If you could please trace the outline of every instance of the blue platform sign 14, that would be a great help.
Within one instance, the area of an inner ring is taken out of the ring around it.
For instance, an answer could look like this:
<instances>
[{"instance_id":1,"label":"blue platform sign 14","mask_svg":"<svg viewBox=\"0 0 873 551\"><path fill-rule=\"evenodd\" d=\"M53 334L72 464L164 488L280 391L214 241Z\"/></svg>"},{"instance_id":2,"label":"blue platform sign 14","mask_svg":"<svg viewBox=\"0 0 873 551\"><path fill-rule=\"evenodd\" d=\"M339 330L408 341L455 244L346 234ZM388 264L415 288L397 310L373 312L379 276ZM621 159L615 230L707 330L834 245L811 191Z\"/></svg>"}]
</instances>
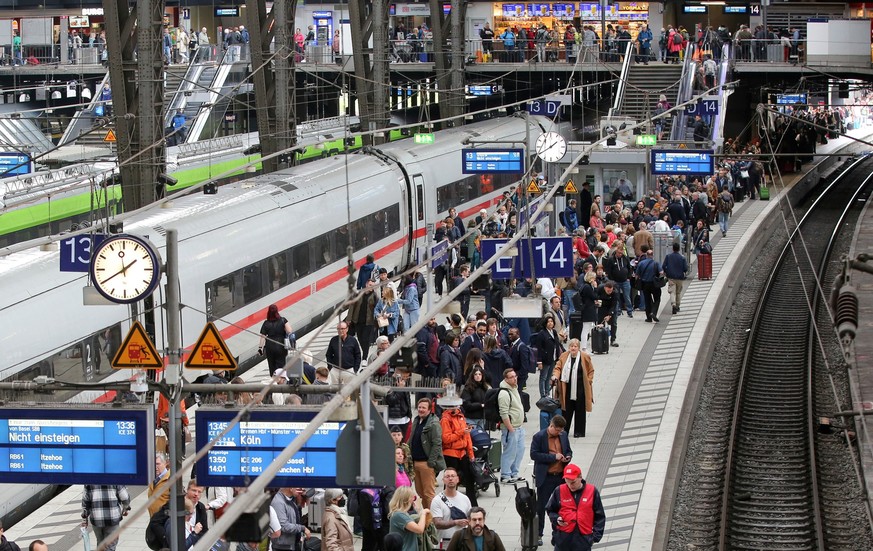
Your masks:
<instances>
[{"instance_id":1,"label":"blue platform sign 14","mask_svg":"<svg viewBox=\"0 0 873 551\"><path fill-rule=\"evenodd\" d=\"M90 264L92 250L101 243L107 237L103 234L84 234L71 237L60 241L60 271L65 272L88 272Z\"/></svg>"},{"instance_id":2,"label":"blue platform sign 14","mask_svg":"<svg viewBox=\"0 0 873 551\"><path fill-rule=\"evenodd\" d=\"M533 277L535 272L535 277L570 277L574 274L572 238L568 237L547 237L545 238L532 238L530 243L523 239L516 244L519 252L517 256L511 257L507 256L499 259L491 267L492 278L499 280L512 278ZM509 239L483 239L481 243L482 262L486 261L506 247Z\"/></svg>"},{"instance_id":3,"label":"blue platform sign 14","mask_svg":"<svg viewBox=\"0 0 873 551\"><path fill-rule=\"evenodd\" d=\"M685 106L686 113L693 115L710 116L715 115L719 112L717 99L705 99Z\"/></svg>"}]
</instances>

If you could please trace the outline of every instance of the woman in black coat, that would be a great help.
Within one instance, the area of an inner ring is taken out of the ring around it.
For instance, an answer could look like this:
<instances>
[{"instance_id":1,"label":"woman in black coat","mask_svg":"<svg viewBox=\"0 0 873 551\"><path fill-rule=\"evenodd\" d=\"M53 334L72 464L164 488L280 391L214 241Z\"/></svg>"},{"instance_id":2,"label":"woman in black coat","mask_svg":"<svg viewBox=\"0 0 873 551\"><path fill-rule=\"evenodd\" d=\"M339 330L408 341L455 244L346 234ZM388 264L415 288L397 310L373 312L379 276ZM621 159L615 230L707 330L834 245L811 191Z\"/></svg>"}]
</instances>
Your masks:
<instances>
[{"instance_id":1,"label":"woman in black coat","mask_svg":"<svg viewBox=\"0 0 873 551\"><path fill-rule=\"evenodd\" d=\"M459 349L460 337L452 333L448 333L444 338L444 342L439 349L439 360L440 364L439 371L439 376L442 380L447 378L452 380L456 386L460 386L464 384L462 366Z\"/></svg>"},{"instance_id":2,"label":"woman in black coat","mask_svg":"<svg viewBox=\"0 0 873 551\"><path fill-rule=\"evenodd\" d=\"M513 368L512 362L506 351L499 347L497 339L490 335L485 335L484 342L485 347L483 357L485 364L485 372L487 381L495 388L503 381L503 373L505 369Z\"/></svg>"},{"instance_id":3,"label":"woman in black coat","mask_svg":"<svg viewBox=\"0 0 873 551\"><path fill-rule=\"evenodd\" d=\"M582 350L588 352L588 338L593 327L597 322L597 307L595 302L597 299L597 294L595 286L596 278L595 272L590 271L585 274L583 282L574 298L576 301L576 309L581 312L582 329L578 337L581 343Z\"/></svg>"},{"instance_id":4,"label":"woman in black coat","mask_svg":"<svg viewBox=\"0 0 873 551\"><path fill-rule=\"evenodd\" d=\"M540 397L548 396L549 391L551 374L557 357L563 352L557 332L555 329L555 322L554 317L550 314L546 314L541 322L542 330L536 335L536 340L538 347L539 360L538 367L540 371L539 382Z\"/></svg>"},{"instance_id":5,"label":"woman in black coat","mask_svg":"<svg viewBox=\"0 0 873 551\"><path fill-rule=\"evenodd\" d=\"M484 410L485 394L490 387L487 382L485 377L485 373L482 367L477 365L472 368L461 393L463 403L462 407L467 423L477 426L483 430L487 430L484 418Z\"/></svg>"}]
</instances>

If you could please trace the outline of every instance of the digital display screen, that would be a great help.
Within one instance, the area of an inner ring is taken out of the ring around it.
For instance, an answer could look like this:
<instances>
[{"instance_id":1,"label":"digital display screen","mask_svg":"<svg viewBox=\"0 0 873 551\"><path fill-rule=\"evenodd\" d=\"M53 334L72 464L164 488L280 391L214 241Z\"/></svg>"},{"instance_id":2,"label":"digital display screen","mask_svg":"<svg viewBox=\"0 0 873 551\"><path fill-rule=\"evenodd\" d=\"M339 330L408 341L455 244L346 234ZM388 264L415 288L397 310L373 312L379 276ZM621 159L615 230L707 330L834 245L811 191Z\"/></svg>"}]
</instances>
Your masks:
<instances>
[{"instance_id":1,"label":"digital display screen","mask_svg":"<svg viewBox=\"0 0 873 551\"><path fill-rule=\"evenodd\" d=\"M707 13L707 6L701 6L684 6L684 13Z\"/></svg>"},{"instance_id":2,"label":"digital display screen","mask_svg":"<svg viewBox=\"0 0 873 551\"><path fill-rule=\"evenodd\" d=\"M524 172L524 149L462 149L463 173L466 174L520 173Z\"/></svg>"},{"instance_id":3,"label":"digital display screen","mask_svg":"<svg viewBox=\"0 0 873 551\"><path fill-rule=\"evenodd\" d=\"M652 150L651 157L652 174L661 175L688 174L712 174L714 171L713 150Z\"/></svg>"},{"instance_id":4,"label":"digital display screen","mask_svg":"<svg viewBox=\"0 0 873 551\"><path fill-rule=\"evenodd\" d=\"M467 94L473 96L489 96L499 92L500 88L499 85L467 85L466 90Z\"/></svg>"},{"instance_id":5,"label":"digital display screen","mask_svg":"<svg viewBox=\"0 0 873 551\"><path fill-rule=\"evenodd\" d=\"M247 477L255 478L260 475L307 426L317 413L282 410L252 411L249 420L236 425L209 451L205 460L197 461L196 476L198 482L207 486L245 486ZM326 422L283 467L270 485L276 486L336 487L336 442L346 422ZM199 450L225 429L236 414L233 410L211 410L203 408L198 410L196 418L196 443Z\"/></svg>"},{"instance_id":6,"label":"digital display screen","mask_svg":"<svg viewBox=\"0 0 873 551\"><path fill-rule=\"evenodd\" d=\"M538 16L549 16L550 12L550 4L532 4L531 7L532 7L533 15Z\"/></svg>"},{"instance_id":7,"label":"digital display screen","mask_svg":"<svg viewBox=\"0 0 873 551\"><path fill-rule=\"evenodd\" d=\"M748 11L748 6L724 6L722 11L726 14L746 14Z\"/></svg>"},{"instance_id":8,"label":"digital display screen","mask_svg":"<svg viewBox=\"0 0 873 551\"><path fill-rule=\"evenodd\" d=\"M0 409L0 483L90 484L117 484L146 485L153 479L154 425L152 408L128 409L77 409L66 408Z\"/></svg>"},{"instance_id":9,"label":"digital display screen","mask_svg":"<svg viewBox=\"0 0 873 551\"><path fill-rule=\"evenodd\" d=\"M27 154L11 153L0 153L0 178L4 177L8 177L26 174L32 172L32 163L30 158Z\"/></svg>"},{"instance_id":10,"label":"digital display screen","mask_svg":"<svg viewBox=\"0 0 873 551\"><path fill-rule=\"evenodd\" d=\"M553 15L557 17L573 17L575 10L575 4L553 4L552 9Z\"/></svg>"},{"instance_id":11,"label":"digital display screen","mask_svg":"<svg viewBox=\"0 0 873 551\"><path fill-rule=\"evenodd\" d=\"M228 7L224 8L218 7L214 9L214 13L216 17L239 17L239 7Z\"/></svg>"},{"instance_id":12,"label":"digital display screen","mask_svg":"<svg viewBox=\"0 0 873 551\"><path fill-rule=\"evenodd\" d=\"M777 94L776 99L776 103L782 105L807 104L807 94L802 93L800 94Z\"/></svg>"},{"instance_id":13,"label":"digital display screen","mask_svg":"<svg viewBox=\"0 0 873 551\"><path fill-rule=\"evenodd\" d=\"M522 16L526 15L526 4L503 4L502 7L504 16Z\"/></svg>"}]
</instances>

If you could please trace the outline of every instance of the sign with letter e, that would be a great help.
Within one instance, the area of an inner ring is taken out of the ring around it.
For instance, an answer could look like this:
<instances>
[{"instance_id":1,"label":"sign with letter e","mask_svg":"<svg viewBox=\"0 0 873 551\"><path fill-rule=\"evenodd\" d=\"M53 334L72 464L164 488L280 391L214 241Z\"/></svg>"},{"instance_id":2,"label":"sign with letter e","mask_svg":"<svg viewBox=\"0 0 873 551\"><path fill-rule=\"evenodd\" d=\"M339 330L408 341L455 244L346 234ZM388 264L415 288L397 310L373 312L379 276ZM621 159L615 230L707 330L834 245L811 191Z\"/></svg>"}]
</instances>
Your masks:
<instances>
[{"instance_id":1,"label":"sign with letter e","mask_svg":"<svg viewBox=\"0 0 873 551\"><path fill-rule=\"evenodd\" d=\"M571 277L574 271L573 260L572 237L547 237L545 238L532 238L529 243L525 238L516 243L518 251L517 256L506 256L496 261L491 268L493 279L504 279L528 277ZM506 247L508 239L483 239L481 243L482 262L486 261Z\"/></svg>"}]
</instances>

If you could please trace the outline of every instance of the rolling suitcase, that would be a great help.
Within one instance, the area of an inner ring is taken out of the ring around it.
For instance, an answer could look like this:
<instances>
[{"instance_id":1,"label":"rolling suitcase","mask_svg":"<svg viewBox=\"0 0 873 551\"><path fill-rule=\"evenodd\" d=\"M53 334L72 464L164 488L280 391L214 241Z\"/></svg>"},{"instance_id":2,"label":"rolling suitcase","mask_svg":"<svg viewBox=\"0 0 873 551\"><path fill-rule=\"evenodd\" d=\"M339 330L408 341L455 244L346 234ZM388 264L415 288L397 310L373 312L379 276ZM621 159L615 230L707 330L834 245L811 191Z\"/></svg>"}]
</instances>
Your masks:
<instances>
[{"instance_id":1,"label":"rolling suitcase","mask_svg":"<svg viewBox=\"0 0 873 551\"><path fill-rule=\"evenodd\" d=\"M581 319L581 312L577 311L570 314L569 319L569 339L578 339L582 341L581 333L583 323Z\"/></svg>"},{"instance_id":2,"label":"rolling suitcase","mask_svg":"<svg viewBox=\"0 0 873 551\"><path fill-rule=\"evenodd\" d=\"M760 190L759 191L759 198L762 200L769 200L770 196L769 188L766 186L761 186Z\"/></svg>"},{"instance_id":3,"label":"rolling suitcase","mask_svg":"<svg viewBox=\"0 0 873 551\"><path fill-rule=\"evenodd\" d=\"M597 354L608 354L610 346L609 341L609 330L603 325L598 325L593 328L591 332L591 347L593 352Z\"/></svg>"},{"instance_id":4,"label":"rolling suitcase","mask_svg":"<svg viewBox=\"0 0 873 551\"><path fill-rule=\"evenodd\" d=\"M698 279L703 280L712 280L712 254L697 254Z\"/></svg>"}]
</instances>

